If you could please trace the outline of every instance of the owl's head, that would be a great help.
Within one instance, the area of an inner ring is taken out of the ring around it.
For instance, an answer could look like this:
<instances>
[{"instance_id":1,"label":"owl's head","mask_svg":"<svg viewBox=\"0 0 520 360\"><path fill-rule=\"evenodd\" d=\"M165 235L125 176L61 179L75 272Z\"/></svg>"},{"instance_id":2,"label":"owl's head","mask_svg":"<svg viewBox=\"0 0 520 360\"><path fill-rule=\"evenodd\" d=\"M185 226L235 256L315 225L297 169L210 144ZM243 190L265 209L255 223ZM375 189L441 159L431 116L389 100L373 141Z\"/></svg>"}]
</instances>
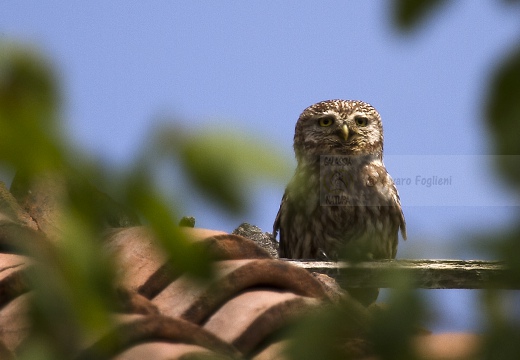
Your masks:
<instances>
[{"instance_id":1,"label":"owl's head","mask_svg":"<svg viewBox=\"0 0 520 360\"><path fill-rule=\"evenodd\" d=\"M312 161L321 155L375 155L382 159L383 143L383 130L380 115L372 106L364 102L349 100L327 100L315 104L305 109L300 116L296 124L294 140L294 148L297 160L306 159Z\"/></svg>"}]
</instances>

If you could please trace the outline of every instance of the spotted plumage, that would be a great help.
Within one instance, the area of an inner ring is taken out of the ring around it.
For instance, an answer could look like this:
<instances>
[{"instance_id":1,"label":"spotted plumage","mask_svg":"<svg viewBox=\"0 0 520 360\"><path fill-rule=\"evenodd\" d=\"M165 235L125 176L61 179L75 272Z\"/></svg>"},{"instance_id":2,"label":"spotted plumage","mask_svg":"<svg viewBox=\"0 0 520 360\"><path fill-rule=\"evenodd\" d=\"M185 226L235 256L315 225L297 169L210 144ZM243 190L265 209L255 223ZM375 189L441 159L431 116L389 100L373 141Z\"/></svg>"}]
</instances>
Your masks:
<instances>
[{"instance_id":1,"label":"spotted plumage","mask_svg":"<svg viewBox=\"0 0 520 360\"><path fill-rule=\"evenodd\" d=\"M294 176L286 188L274 225L273 234L280 232L280 256L286 258L335 260L340 258L350 260L360 260L394 258L396 254L399 229L406 240L405 222L396 188L383 163L383 132L380 114L370 105L361 101L339 100L330 100L317 103L304 110L296 124L294 140L294 149L298 165Z\"/></svg>"}]
</instances>

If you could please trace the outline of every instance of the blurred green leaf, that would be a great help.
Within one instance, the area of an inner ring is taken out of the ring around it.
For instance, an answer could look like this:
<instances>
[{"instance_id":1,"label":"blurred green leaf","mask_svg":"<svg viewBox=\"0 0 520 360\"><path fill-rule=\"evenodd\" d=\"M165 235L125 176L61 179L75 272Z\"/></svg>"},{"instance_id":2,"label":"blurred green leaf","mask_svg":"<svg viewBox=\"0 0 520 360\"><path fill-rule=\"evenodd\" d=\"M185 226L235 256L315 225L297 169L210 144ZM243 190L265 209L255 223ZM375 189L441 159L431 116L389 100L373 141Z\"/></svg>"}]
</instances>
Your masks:
<instances>
[{"instance_id":1,"label":"blurred green leaf","mask_svg":"<svg viewBox=\"0 0 520 360\"><path fill-rule=\"evenodd\" d=\"M245 209L244 197L245 191L244 185L236 167L235 162L239 155L239 148L235 149L236 153L230 154L227 146L223 149L210 148L212 144L206 144L202 142L190 141L184 144L180 154L183 166L193 185L194 185L204 193L216 202L224 205L233 212L239 212Z\"/></svg>"},{"instance_id":2,"label":"blurred green leaf","mask_svg":"<svg viewBox=\"0 0 520 360\"><path fill-rule=\"evenodd\" d=\"M510 309L504 306L504 302L511 293L507 294L503 291L495 290L488 290L484 292L484 310L487 316L487 329L484 340L484 359L516 359L520 358L520 348L518 345L520 342L520 324L519 320L510 314ZM514 302L516 299L512 299Z\"/></svg>"},{"instance_id":3,"label":"blurred green leaf","mask_svg":"<svg viewBox=\"0 0 520 360\"><path fill-rule=\"evenodd\" d=\"M394 10L393 18L397 26L404 30L413 30L418 26L429 16L436 10L440 9L441 5L445 4L447 0L394 0L393 10Z\"/></svg>"},{"instance_id":4,"label":"blurred green leaf","mask_svg":"<svg viewBox=\"0 0 520 360\"><path fill-rule=\"evenodd\" d=\"M91 219L82 212L82 208L67 207L63 213L67 215L62 217L60 227L62 234L56 243L39 249L38 253L32 253L33 258L37 260L33 270L28 274L34 292L32 314L34 329L34 336L38 342L45 338L53 359L67 359L81 347L86 339L108 331L112 324L112 316L117 304L114 285L115 273L112 261L103 250L96 227L91 224ZM30 345L33 340L32 336L28 341Z\"/></svg>"},{"instance_id":5,"label":"blurred green leaf","mask_svg":"<svg viewBox=\"0 0 520 360\"><path fill-rule=\"evenodd\" d=\"M417 292L408 287L403 287L392 290L390 297L384 308L375 313L373 326L371 328L369 338L374 344L375 353L383 359L414 359L416 356L411 346L412 337L417 335L421 332L419 326L424 319L424 311L425 307Z\"/></svg>"},{"instance_id":6,"label":"blurred green leaf","mask_svg":"<svg viewBox=\"0 0 520 360\"><path fill-rule=\"evenodd\" d=\"M291 335L291 340L286 352L290 359L306 360L323 359L353 359L364 358L372 353L372 346L366 340L366 335L372 324L372 319L367 309L355 301L347 299L343 303L323 307L301 319L290 329Z\"/></svg>"},{"instance_id":7,"label":"blurred green leaf","mask_svg":"<svg viewBox=\"0 0 520 360\"><path fill-rule=\"evenodd\" d=\"M58 167L63 163L63 154L57 132L57 124L58 92L55 77L49 65L42 60L40 56L27 49L0 43L0 160L7 163L20 170L36 172Z\"/></svg>"},{"instance_id":8,"label":"blurred green leaf","mask_svg":"<svg viewBox=\"0 0 520 360\"><path fill-rule=\"evenodd\" d=\"M42 336L38 338L33 337L28 340L20 350L17 354L17 360L56 360L61 359L57 352L52 349L49 340Z\"/></svg>"},{"instance_id":9,"label":"blurred green leaf","mask_svg":"<svg viewBox=\"0 0 520 360\"><path fill-rule=\"evenodd\" d=\"M167 252L171 260L176 271L185 272L190 275L203 279L207 279L212 274L211 261L211 254L209 254L202 248L194 245L181 230L174 219L179 218L174 215L162 196L155 191L146 175L137 170L127 183L125 187L128 204L134 208L138 209L159 240L160 244Z\"/></svg>"},{"instance_id":10,"label":"blurred green leaf","mask_svg":"<svg viewBox=\"0 0 520 360\"><path fill-rule=\"evenodd\" d=\"M488 127L494 138L494 142L497 152L501 155L506 155L497 157L499 168L502 173L510 182L518 187L520 184L520 143L519 139L520 127L520 44L511 53L498 67L493 76L488 93L486 111L486 118L488 122Z\"/></svg>"},{"instance_id":11,"label":"blurred green leaf","mask_svg":"<svg viewBox=\"0 0 520 360\"><path fill-rule=\"evenodd\" d=\"M179 159L183 169L191 184L209 198L230 211L237 213L245 210L248 193L254 183L264 179L284 181L288 178L289 161L274 149L272 145L243 133L228 131L224 132L217 129L203 129L189 133L172 128L164 128L160 130L159 153L171 155L171 160Z\"/></svg>"}]
</instances>

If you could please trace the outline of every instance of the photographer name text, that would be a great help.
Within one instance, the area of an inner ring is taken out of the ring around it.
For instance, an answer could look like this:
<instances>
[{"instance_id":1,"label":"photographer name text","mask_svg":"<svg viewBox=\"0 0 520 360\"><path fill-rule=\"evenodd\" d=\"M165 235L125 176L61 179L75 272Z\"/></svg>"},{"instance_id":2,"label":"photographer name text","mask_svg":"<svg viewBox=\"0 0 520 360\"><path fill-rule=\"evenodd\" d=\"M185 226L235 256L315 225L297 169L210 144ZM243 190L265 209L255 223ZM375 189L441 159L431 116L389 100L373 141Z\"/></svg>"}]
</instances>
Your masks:
<instances>
[{"instance_id":1,"label":"photographer name text","mask_svg":"<svg viewBox=\"0 0 520 360\"><path fill-rule=\"evenodd\" d=\"M436 176L432 176L424 177L418 174L415 178L409 177L403 177L394 179L396 186L409 186L411 185L428 187L437 186L452 186L452 176L444 177Z\"/></svg>"}]
</instances>

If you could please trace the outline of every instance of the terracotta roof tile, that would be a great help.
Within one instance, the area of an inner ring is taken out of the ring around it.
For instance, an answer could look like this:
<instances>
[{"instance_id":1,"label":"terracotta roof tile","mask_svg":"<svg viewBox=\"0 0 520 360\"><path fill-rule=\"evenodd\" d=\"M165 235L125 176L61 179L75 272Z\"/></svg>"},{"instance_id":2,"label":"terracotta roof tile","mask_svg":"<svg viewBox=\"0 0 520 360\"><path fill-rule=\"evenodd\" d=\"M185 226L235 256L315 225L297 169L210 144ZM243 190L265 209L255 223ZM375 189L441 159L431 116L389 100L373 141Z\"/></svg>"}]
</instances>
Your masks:
<instances>
[{"instance_id":1,"label":"terracotta roof tile","mask_svg":"<svg viewBox=\"0 0 520 360\"><path fill-rule=\"evenodd\" d=\"M268 337L288 324L296 316L320 304L319 300L300 296L288 291L282 291L270 288L258 288L243 292L225 302L204 324L204 328L216 334L223 340L232 344L243 354L249 354Z\"/></svg>"},{"instance_id":2,"label":"terracotta roof tile","mask_svg":"<svg viewBox=\"0 0 520 360\"><path fill-rule=\"evenodd\" d=\"M195 355L207 355L213 358L252 358L256 360L282 359L287 340L274 336L301 314L312 310L327 301L337 301L344 297L344 293L331 278L324 275L314 276L303 269L276 259L252 241L241 236L217 231L193 228L182 228L196 246L202 246L218 260L214 263L215 277L205 283L198 282L174 269L167 257L156 245L152 233L144 227L134 226L110 230L104 235L104 247L117 264L118 273L113 285L118 294L113 327L106 334L97 334L79 350L79 359L106 358L119 359L177 359ZM12 196L0 186L0 358L13 358L30 331L31 324L28 319L29 300L34 295L24 275L31 265L31 259L12 247L21 238L30 245L47 242L41 231L51 238L61 231L56 217L59 213L59 198L63 185L62 180L50 177L38 182L34 190L22 182L14 187L26 213L18 206ZM272 239L260 230L245 226L241 230L243 234L252 233L257 241L272 245ZM116 223L136 225L131 216L115 210L119 217ZM435 343L436 338L423 337L416 342L423 348ZM449 341L440 339L441 347Z\"/></svg>"},{"instance_id":3,"label":"terracotta roof tile","mask_svg":"<svg viewBox=\"0 0 520 360\"><path fill-rule=\"evenodd\" d=\"M15 351L22 342L28 335L31 326L28 320L28 312L30 299L33 294L29 292L16 297L0 309L0 340L9 351Z\"/></svg>"},{"instance_id":4,"label":"terracotta roof tile","mask_svg":"<svg viewBox=\"0 0 520 360\"><path fill-rule=\"evenodd\" d=\"M118 323L110 333L105 335L95 343L80 354L79 359L90 359L97 358L101 356L114 356L137 344L149 342L153 342L176 343L194 345L207 349L216 353L237 357L241 354L230 344L220 339L215 335L192 323L181 319L158 315L150 316L126 315L118 318L117 323Z\"/></svg>"},{"instance_id":5,"label":"terracotta roof tile","mask_svg":"<svg viewBox=\"0 0 520 360\"><path fill-rule=\"evenodd\" d=\"M155 341L134 345L114 357L113 360L141 360L145 359L164 360L187 358L190 356L206 356L210 359L232 359L232 357L222 355L200 346L190 344L174 343L163 342Z\"/></svg>"},{"instance_id":6,"label":"terracotta roof tile","mask_svg":"<svg viewBox=\"0 0 520 360\"><path fill-rule=\"evenodd\" d=\"M215 235L208 237L203 240L203 245L219 260L244 259L256 259L271 258L270 254L250 240L237 235L225 234ZM192 231L196 229L188 229ZM191 233L187 233L191 236Z\"/></svg>"},{"instance_id":7,"label":"terracotta roof tile","mask_svg":"<svg viewBox=\"0 0 520 360\"><path fill-rule=\"evenodd\" d=\"M160 268L163 264L167 262L167 258L157 247L150 231L143 227L132 227L130 228L118 229L108 232L104 240L104 246L107 250L115 259L118 265L117 271L118 279L118 286L131 290L138 291Z\"/></svg>"},{"instance_id":8,"label":"terracotta roof tile","mask_svg":"<svg viewBox=\"0 0 520 360\"><path fill-rule=\"evenodd\" d=\"M29 292L29 287L25 275L25 271L28 267L30 262L28 258L24 256L11 254L0 254L0 341L7 350L14 351L27 335L30 328L27 317Z\"/></svg>"},{"instance_id":9,"label":"terracotta roof tile","mask_svg":"<svg viewBox=\"0 0 520 360\"><path fill-rule=\"evenodd\" d=\"M30 259L21 255L0 253L0 306L3 306L17 296L27 291L28 291L28 285L24 275L24 270L30 265Z\"/></svg>"},{"instance_id":10,"label":"terracotta roof tile","mask_svg":"<svg viewBox=\"0 0 520 360\"><path fill-rule=\"evenodd\" d=\"M286 358L285 354L286 350L289 340L285 339L287 340L282 340L270 343L270 344L259 350L257 354L253 355L252 360L265 360L282 359Z\"/></svg>"},{"instance_id":11,"label":"terracotta roof tile","mask_svg":"<svg viewBox=\"0 0 520 360\"><path fill-rule=\"evenodd\" d=\"M210 283L203 285L184 275L178 276L174 272L168 271L168 259L156 249L150 232L140 226L111 232L106 237L106 247L119 261L121 278L119 284L148 298L161 314L161 319L173 319L181 321L170 326L183 326L187 323L213 334L242 354L251 354L269 336L289 322L290 318L317 305L328 296L322 284L306 271L279 260L273 260L268 253L258 247L255 243L240 236L198 229L185 229L187 234L193 234L196 242L205 246L222 260L215 263L216 276ZM189 343L189 347L183 348L198 352L207 349L214 350L210 345L202 343ZM142 351L153 351L149 343L147 346L133 345L134 356ZM159 351L172 350L172 345L162 344ZM194 328L189 327L182 330L184 334L192 333ZM118 333L126 332L126 327L113 330ZM150 317L150 325L154 321L158 321L158 317ZM140 332L137 337L141 343L144 335ZM134 342L128 341L123 347L129 347ZM162 339L166 341L175 341L172 339Z\"/></svg>"},{"instance_id":12,"label":"terracotta roof tile","mask_svg":"<svg viewBox=\"0 0 520 360\"><path fill-rule=\"evenodd\" d=\"M270 288L275 292L280 289L291 291L302 296L315 297L321 299L325 298L326 294L320 283L313 278L307 271L290 265L278 260L265 259L259 260L244 260L222 261L217 263L217 277L207 286L200 286L184 276L174 281L151 301L160 309L161 313L182 318L197 323L201 323L220 307L225 302L246 289L258 287Z\"/></svg>"}]
</instances>

